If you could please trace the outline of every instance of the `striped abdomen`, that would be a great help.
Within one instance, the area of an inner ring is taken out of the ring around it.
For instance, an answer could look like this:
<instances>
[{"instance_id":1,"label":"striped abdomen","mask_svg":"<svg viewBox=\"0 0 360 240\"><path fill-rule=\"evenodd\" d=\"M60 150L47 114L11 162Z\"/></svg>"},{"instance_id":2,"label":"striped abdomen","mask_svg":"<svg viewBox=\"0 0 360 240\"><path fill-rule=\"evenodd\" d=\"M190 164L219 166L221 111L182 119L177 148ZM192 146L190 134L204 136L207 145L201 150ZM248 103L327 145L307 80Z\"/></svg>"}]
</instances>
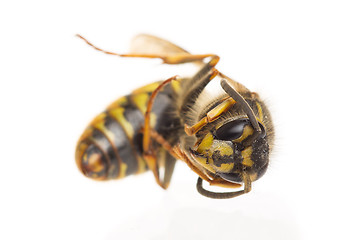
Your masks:
<instances>
[{"instance_id":1,"label":"striped abdomen","mask_svg":"<svg viewBox=\"0 0 360 240\"><path fill-rule=\"evenodd\" d=\"M120 98L109 106L106 110L95 118L88 126L79 140L76 151L76 162L82 173L88 177L99 180L103 180L121 178L129 175L143 172L147 170L146 163L142 156L142 129L144 121L144 116L146 109L146 105L151 93L160 83L153 83L134 91L131 95ZM173 105L173 87L169 87L159 94L155 101L151 118L152 128L157 128L155 122L167 115L170 109Z\"/></svg>"}]
</instances>

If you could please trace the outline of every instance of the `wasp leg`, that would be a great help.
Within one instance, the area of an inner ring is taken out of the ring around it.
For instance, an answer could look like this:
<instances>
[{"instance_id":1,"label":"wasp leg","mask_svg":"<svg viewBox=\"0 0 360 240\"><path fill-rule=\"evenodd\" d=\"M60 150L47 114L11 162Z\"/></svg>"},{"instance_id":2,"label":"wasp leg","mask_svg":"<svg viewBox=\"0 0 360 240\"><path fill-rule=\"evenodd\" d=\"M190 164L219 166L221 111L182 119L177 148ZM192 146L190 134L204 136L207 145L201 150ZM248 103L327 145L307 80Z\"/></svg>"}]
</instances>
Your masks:
<instances>
[{"instance_id":1,"label":"wasp leg","mask_svg":"<svg viewBox=\"0 0 360 240\"><path fill-rule=\"evenodd\" d=\"M211 198L220 199L232 198L249 192L251 191L251 181L250 176L246 173L243 174L244 182L244 189L240 191L230 192L213 192L206 190L202 187L202 181L205 180L211 184L209 185L236 188L241 187L241 184L234 183L228 182L215 176L214 175L212 180L207 174L201 171L195 166L184 152L176 145L173 150L179 157L182 160L199 176L197 183L197 188L198 192L204 196Z\"/></svg>"},{"instance_id":2,"label":"wasp leg","mask_svg":"<svg viewBox=\"0 0 360 240\"><path fill-rule=\"evenodd\" d=\"M215 78L218 74L220 72L214 68L218 61L219 61L219 57L215 56L213 56L208 63L206 63L203 67L193 78L186 81L185 82L182 87L185 91L187 91L182 94L184 96L182 102L183 103L180 109L181 109L182 112L187 112L189 109L189 104L190 106L192 102L193 104L200 94L211 80Z\"/></svg>"},{"instance_id":3,"label":"wasp leg","mask_svg":"<svg viewBox=\"0 0 360 240\"><path fill-rule=\"evenodd\" d=\"M165 189L166 187L163 182L160 181L159 174L159 166L158 162L156 158L156 154L151 144L151 134L150 119L150 115L154 101L157 95L164 86L172 81L177 79L179 77L175 76L166 80L159 85L152 93L148 101L147 105L147 109L145 113L145 116L143 132L143 155L146 162L149 168L153 173L157 183L163 188Z\"/></svg>"},{"instance_id":4,"label":"wasp leg","mask_svg":"<svg viewBox=\"0 0 360 240\"><path fill-rule=\"evenodd\" d=\"M233 98L228 98L220 104L207 113L205 117L204 117L192 126L191 127L186 124L185 125L185 132L190 136L195 134L196 133L207 124L210 122L212 122L220 117L222 113L226 112L227 111L235 104L235 100L231 99Z\"/></svg>"},{"instance_id":5,"label":"wasp leg","mask_svg":"<svg viewBox=\"0 0 360 240\"><path fill-rule=\"evenodd\" d=\"M186 154L181 150L179 146L175 146L174 148L173 146L173 151L175 152L179 159L180 159L186 163L190 168L191 169L203 179L209 182L213 181L212 180L209 176L200 170L194 165Z\"/></svg>"},{"instance_id":6,"label":"wasp leg","mask_svg":"<svg viewBox=\"0 0 360 240\"><path fill-rule=\"evenodd\" d=\"M232 188L236 188L241 187L241 184L236 183L228 182L222 179L218 178L213 174L209 172L203 172L197 167L196 167L183 150L181 150L179 146L174 146L176 147L173 147L172 151L175 152L179 159L183 160L191 169L203 179L208 182L210 183L210 185L225 187Z\"/></svg>"},{"instance_id":7,"label":"wasp leg","mask_svg":"<svg viewBox=\"0 0 360 240\"><path fill-rule=\"evenodd\" d=\"M162 185L165 189L168 188L173 172L175 166L176 160L177 159L179 159L179 157L173 150L172 146L157 132L153 130L151 132L151 139L155 140L158 144L160 144L167 152L167 154L165 158L164 175L163 181Z\"/></svg>"},{"instance_id":8,"label":"wasp leg","mask_svg":"<svg viewBox=\"0 0 360 240\"><path fill-rule=\"evenodd\" d=\"M175 158L167 152L166 156L165 163L164 175L163 184L165 188L166 189L167 189L170 183L172 177L176 162L176 158Z\"/></svg>"},{"instance_id":9,"label":"wasp leg","mask_svg":"<svg viewBox=\"0 0 360 240\"><path fill-rule=\"evenodd\" d=\"M215 67L218 61L219 61L219 57L213 56L208 63L206 63L192 79L186 81L182 87L187 92L183 93L184 97L182 101L181 111L185 115L190 111L191 107L200 94L211 80L217 76L219 72ZM184 130L188 135L192 135L202 128L209 122L213 121L220 115L213 111L207 116L196 123L192 126L185 125ZM222 107L225 103L225 109L218 111L221 115L222 112L229 110L227 109L233 105L229 101L222 104Z\"/></svg>"},{"instance_id":10,"label":"wasp leg","mask_svg":"<svg viewBox=\"0 0 360 240\"><path fill-rule=\"evenodd\" d=\"M218 74L218 71L214 69L220 59L220 57L216 55L211 55L213 56L209 56L209 60L206 62L204 62L204 64L192 78L183 85L183 89L189 90L190 93L190 89L196 88L196 86L201 86L205 87L210 80ZM209 74L213 74L212 78L206 82L204 78L206 78Z\"/></svg>"},{"instance_id":11,"label":"wasp leg","mask_svg":"<svg viewBox=\"0 0 360 240\"><path fill-rule=\"evenodd\" d=\"M156 146L156 152L157 160L159 171L159 176L162 188L167 189L169 186L174 169L175 168L176 160L166 149L160 146Z\"/></svg>"},{"instance_id":12,"label":"wasp leg","mask_svg":"<svg viewBox=\"0 0 360 240\"><path fill-rule=\"evenodd\" d=\"M233 198L242 195L251 191L251 181L249 176L245 172L244 177L244 189L240 191L230 192L212 192L204 189L202 185L202 181L203 181L199 176L197 183L197 189L200 194L206 197L217 199L224 199Z\"/></svg>"}]
</instances>

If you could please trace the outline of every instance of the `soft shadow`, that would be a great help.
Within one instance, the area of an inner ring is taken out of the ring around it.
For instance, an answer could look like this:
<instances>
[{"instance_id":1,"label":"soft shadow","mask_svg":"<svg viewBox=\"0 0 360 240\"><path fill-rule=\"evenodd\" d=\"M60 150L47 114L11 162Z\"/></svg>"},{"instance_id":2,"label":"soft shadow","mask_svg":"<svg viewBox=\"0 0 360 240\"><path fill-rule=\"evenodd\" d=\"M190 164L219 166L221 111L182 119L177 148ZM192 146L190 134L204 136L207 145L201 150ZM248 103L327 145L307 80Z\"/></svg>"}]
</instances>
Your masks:
<instances>
[{"instance_id":1,"label":"soft shadow","mask_svg":"<svg viewBox=\"0 0 360 240\"><path fill-rule=\"evenodd\" d=\"M278 215L274 214L274 209L266 213L257 213L251 214L251 211L244 211L238 210L234 211L228 210L223 211L219 210L210 209L203 207L176 207L164 204L155 208L140 216L135 217L119 224L107 237L107 239L152 239L157 240L182 239L204 239L208 240L215 239L217 240L222 239L274 239L279 240L284 239L300 239L299 231L291 214L286 211L280 211ZM227 204L227 202L220 202L218 201L213 204Z\"/></svg>"}]
</instances>

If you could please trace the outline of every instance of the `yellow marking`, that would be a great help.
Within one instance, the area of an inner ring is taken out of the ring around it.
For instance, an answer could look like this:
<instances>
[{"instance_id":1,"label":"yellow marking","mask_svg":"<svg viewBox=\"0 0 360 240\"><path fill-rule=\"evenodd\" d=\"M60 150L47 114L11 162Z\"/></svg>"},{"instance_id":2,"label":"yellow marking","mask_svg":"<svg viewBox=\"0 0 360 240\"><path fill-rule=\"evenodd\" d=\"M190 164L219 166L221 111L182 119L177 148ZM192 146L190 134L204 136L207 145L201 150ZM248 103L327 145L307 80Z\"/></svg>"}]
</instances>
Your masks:
<instances>
[{"instance_id":1,"label":"yellow marking","mask_svg":"<svg viewBox=\"0 0 360 240\"><path fill-rule=\"evenodd\" d=\"M156 158L154 156L150 155L145 155L144 158L146 162L149 169L150 170L154 172L155 175L156 165Z\"/></svg>"},{"instance_id":2,"label":"yellow marking","mask_svg":"<svg viewBox=\"0 0 360 240\"><path fill-rule=\"evenodd\" d=\"M83 157L83 162L88 163L88 155L86 152Z\"/></svg>"},{"instance_id":3,"label":"yellow marking","mask_svg":"<svg viewBox=\"0 0 360 240\"><path fill-rule=\"evenodd\" d=\"M185 123L184 129L187 135L190 136L196 133L204 126L208 123L207 117L206 117L202 118L202 119L192 126L191 127L186 124Z\"/></svg>"},{"instance_id":4,"label":"yellow marking","mask_svg":"<svg viewBox=\"0 0 360 240\"><path fill-rule=\"evenodd\" d=\"M101 154L95 153L94 153L90 155L88 161L88 165L87 167L93 172L102 172L100 171L104 170L104 165L101 158Z\"/></svg>"},{"instance_id":5,"label":"yellow marking","mask_svg":"<svg viewBox=\"0 0 360 240\"><path fill-rule=\"evenodd\" d=\"M120 165L120 169L119 178L124 178L126 175L126 171L128 166L126 165L128 164L122 163Z\"/></svg>"},{"instance_id":6,"label":"yellow marking","mask_svg":"<svg viewBox=\"0 0 360 240\"><path fill-rule=\"evenodd\" d=\"M81 136L79 140L79 143L84 140L90 137L91 135L92 137L93 129L91 126L91 125L87 127Z\"/></svg>"},{"instance_id":7,"label":"yellow marking","mask_svg":"<svg viewBox=\"0 0 360 240\"><path fill-rule=\"evenodd\" d=\"M180 81L172 81L171 84L172 88L175 93L179 93L181 89Z\"/></svg>"},{"instance_id":8,"label":"yellow marking","mask_svg":"<svg viewBox=\"0 0 360 240\"><path fill-rule=\"evenodd\" d=\"M149 100L150 96L148 93L141 93L137 94L131 95L131 99L138 109L145 115L145 111L146 113L148 98Z\"/></svg>"},{"instance_id":9,"label":"yellow marking","mask_svg":"<svg viewBox=\"0 0 360 240\"><path fill-rule=\"evenodd\" d=\"M121 97L115 101L107 107L107 110L109 110L119 107L124 106L127 102L127 97L123 96L125 97Z\"/></svg>"},{"instance_id":10,"label":"yellow marking","mask_svg":"<svg viewBox=\"0 0 360 240\"><path fill-rule=\"evenodd\" d=\"M211 133L208 133L203 139L199 145L197 149L197 152L202 153L206 150L210 148L213 142L213 137Z\"/></svg>"},{"instance_id":11,"label":"yellow marking","mask_svg":"<svg viewBox=\"0 0 360 240\"><path fill-rule=\"evenodd\" d=\"M136 174L142 173L146 171L146 163L144 159L136 154L136 158L138 159L138 168Z\"/></svg>"},{"instance_id":12,"label":"yellow marking","mask_svg":"<svg viewBox=\"0 0 360 240\"><path fill-rule=\"evenodd\" d=\"M207 115L192 126L190 127L186 125L185 126L185 132L190 136L196 133L197 132L207 124L207 123L212 122L218 118L223 113L227 111L235 104L235 100L231 98L228 98L220 104L208 112Z\"/></svg>"},{"instance_id":13,"label":"yellow marking","mask_svg":"<svg viewBox=\"0 0 360 240\"><path fill-rule=\"evenodd\" d=\"M86 150L88 146L88 144L83 142L79 142L76 150L75 157L76 163L79 170L82 171L82 158L86 158L87 161L87 156L83 156L83 155ZM86 152L85 155L87 155Z\"/></svg>"},{"instance_id":14,"label":"yellow marking","mask_svg":"<svg viewBox=\"0 0 360 240\"><path fill-rule=\"evenodd\" d=\"M251 160L252 148L251 146L245 149L246 150L241 151L241 154L243 158L243 165L250 167L255 163Z\"/></svg>"},{"instance_id":15,"label":"yellow marking","mask_svg":"<svg viewBox=\"0 0 360 240\"><path fill-rule=\"evenodd\" d=\"M116 137L113 132L110 131L106 128L105 123L105 117L107 116L105 113L98 116L96 121L94 121L93 127L103 133L113 147L115 151L116 159L119 163L119 167L121 168L122 160L120 156L118 155L115 144L115 139ZM110 164L108 172L113 172L115 165L111 164ZM115 109L109 109L109 111L115 111L120 107L118 106L117 105ZM123 130L128 134L126 129ZM123 124L122 126L125 128L125 127ZM119 108L122 109L124 108Z\"/></svg>"},{"instance_id":16,"label":"yellow marking","mask_svg":"<svg viewBox=\"0 0 360 240\"><path fill-rule=\"evenodd\" d=\"M253 128L248 125L247 124L244 128L243 133L240 138L239 138L233 141L236 142L240 143L249 136L253 134L254 130Z\"/></svg>"},{"instance_id":17,"label":"yellow marking","mask_svg":"<svg viewBox=\"0 0 360 240\"><path fill-rule=\"evenodd\" d=\"M125 108L120 107L119 108L113 109L109 111L109 115L111 116L119 122L122 127L123 125L124 130L126 133L129 139L133 139L134 134L134 130L132 125L126 119L124 115Z\"/></svg>"},{"instance_id":18,"label":"yellow marking","mask_svg":"<svg viewBox=\"0 0 360 240\"><path fill-rule=\"evenodd\" d=\"M207 113L207 117L209 122L211 122L218 118L222 113L227 111L229 109L235 104L235 100L231 98L229 98L217 106Z\"/></svg>"},{"instance_id":19,"label":"yellow marking","mask_svg":"<svg viewBox=\"0 0 360 240\"><path fill-rule=\"evenodd\" d=\"M153 92L160 84L160 82L154 82L156 83L152 83L137 89L132 92L132 94L137 94L147 92Z\"/></svg>"},{"instance_id":20,"label":"yellow marking","mask_svg":"<svg viewBox=\"0 0 360 240\"><path fill-rule=\"evenodd\" d=\"M82 168L83 170L83 163L82 161L84 157L86 161L87 160L87 156L83 156L84 153L87 148L88 145L86 143L80 142L79 141L77 148L76 147L75 158L76 164L79 170L83 173Z\"/></svg>"},{"instance_id":21,"label":"yellow marking","mask_svg":"<svg viewBox=\"0 0 360 240\"><path fill-rule=\"evenodd\" d=\"M151 128L155 128L156 123L157 119L157 115L156 114L151 112L150 115L150 126Z\"/></svg>"},{"instance_id":22,"label":"yellow marking","mask_svg":"<svg viewBox=\"0 0 360 240\"><path fill-rule=\"evenodd\" d=\"M89 125L93 126L98 123L102 121L103 121L106 116L106 113L104 112L100 114L93 119Z\"/></svg>"},{"instance_id":23,"label":"yellow marking","mask_svg":"<svg viewBox=\"0 0 360 240\"><path fill-rule=\"evenodd\" d=\"M232 147L225 143L219 142L219 144L214 144L217 146L213 146L210 150L213 154L215 151L219 151L221 156L229 156L233 155L234 151L233 151ZM210 165L215 169L212 171L223 172L230 172L234 167L234 163L224 163L219 166L221 167L219 167L214 164L214 161L211 157L209 160Z\"/></svg>"},{"instance_id":24,"label":"yellow marking","mask_svg":"<svg viewBox=\"0 0 360 240\"><path fill-rule=\"evenodd\" d=\"M221 164L220 167L218 167L214 165L214 166L218 172L222 172L225 173L229 172L233 169L234 165L234 163L223 163L225 164Z\"/></svg>"},{"instance_id":25,"label":"yellow marking","mask_svg":"<svg viewBox=\"0 0 360 240\"><path fill-rule=\"evenodd\" d=\"M263 122L263 113L261 105L257 102L256 101L256 105L258 109L258 111L260 122Z\"/></svg>"},{"instance_id":26,"label":"yellow marking","mask_svg":"<svg viewBox=\"0 0 360 240\"><path fill-rule=\"evenodd\" d=\"M137 108L141 111L143 115L145 115L147 108L147 104L150 97L151 96L147 93L138 93L140 94L133 95L132 94L131 99ZM156 124L156 121L157 117L155 113L151 112L150 115L150 124L151 128L154 128Z\"/></svg>"},{"instance_id":27,"label":"yellow marking","mask_svg":"<svg viewBox=\"0 0 360 240\"><path fill-rule=\"evenodd\" d=\"M208 165L207 160L207 158L206 157L198 156L191 154L192 157L195 161L197 163L203 167L207 170L213 173L215 173L215 170L209 165L210 163L211 165L212 161L210 158L209 163Z\"/></svg>"},{"instance_id":28,"label":"yellow marking","mask_svg":"<svg viewBox=\"0 0 360 240\"><path fill-rule=\"evenodd\" d=\"M99 122L93 125L93 127L97 129L103 133L108 139L110 141L111 145L114 145L115 137L115 135L105 127L105 121L100 121L102 122Z\"/></svg>"},{"instance_id":29,"label":"yellow marking","mask_svg":"<svg viewBox=\"0 0 360 240\"><path fill-rule=\"evenodd\" d=\"M225 143L221 143L213 149L213 152L217 151L216 150L220 151L220 153L223 157L225 155L229 156L233 155L233 151L232 147Z\"/></svg>"},{"instance_id":30,"label":"yellow marking","mask_svg":"<svg viewBox=\"0 0 360 240\"><path fill-rule=\"evenodd\" d=\"M250 179L252 182L256 180L257 178L257 173L254 172L254 173L249 174Z\"/></svg>"},{"instance_id":31,"label":"yellow marking","mask_svg":"<svg viewBox=\"0 0 360 240\"><path fill-rule=\"evenodd\" d=\"M220 60L218 56L214 55L216 56L212 56L212 58L209 63L210 66L215 66L219 61Z\"/></svg>"},{"instance_id":32,"label":"yellow marking","mask_svg":"<svg viewBox=\"0 0 360 240\"><path fill-rule=\"evenodd\" d=\"M150 96L148 92L155 90L159 83L154 83L145 86L134 91L132 95L130 95L131 100L144 116L147 109L147 103ZM129 139L132 139L134 135L134 130L131 124L126 119L123 114L125 109L118 106L117 109L110 109L112 113L109 113L110 115L115 117L117 120L123 127ZM136 174L141 173L146 171L146 164L145 160L134 151L132 152L134 153L138 163ZM154 113L150 113L150 126L153 128L156 122L156 116ZM124 177L120 174L119 178ZM126 101L122 102L126 104ZM116 110L120 108L122 110ZM118 117L114 116L117 115Z\"/></svg>"}]
</instances>

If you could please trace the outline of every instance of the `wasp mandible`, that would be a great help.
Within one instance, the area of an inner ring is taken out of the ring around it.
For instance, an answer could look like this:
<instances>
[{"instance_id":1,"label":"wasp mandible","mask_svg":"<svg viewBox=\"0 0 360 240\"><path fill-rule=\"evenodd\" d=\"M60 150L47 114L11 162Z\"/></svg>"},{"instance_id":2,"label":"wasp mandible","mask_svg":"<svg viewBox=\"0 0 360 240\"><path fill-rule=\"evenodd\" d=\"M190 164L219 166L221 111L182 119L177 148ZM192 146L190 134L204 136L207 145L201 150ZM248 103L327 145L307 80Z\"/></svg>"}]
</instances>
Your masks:
<instances>
[{"instance_id":1,"label":"wasp mandible","mask_svg":"<svg viewBox=\"0 0 360 240\"><path fill-rule=\"evenodd\" d=\"M207 197L221 199L236 197L250 191L252 182L260 178L266 172L269 162L269 155L273 146L274 134L270 113L258 94L249 90L243 85L224 75L215 68L219 60L218 56L214 54L194 55L166 40L150 35L142 34L135 37L132 42L132 49L129 54L121 54L105 51L95 46L80 35L76 35L97 50L105 53L122 57L153 58L162 59L164 64L196 63L199 67L197 73L190 77L175 76L163 81L155 82L135 90L131 94L121 97L110 105L91 122L79 139L76 150L76 163L83 174L93 179L102 180L116 179L151 170L158 184L165 189L169 186L176 160L182 160L199 176L196 187L199 193ZM230 188L243 188L232 192L214 192L204 189L202 182L204 180L212 185ZM218 94L209 94L204 88L215 78L219 78L222 92Z\"/></svg>"}]
</instances>

